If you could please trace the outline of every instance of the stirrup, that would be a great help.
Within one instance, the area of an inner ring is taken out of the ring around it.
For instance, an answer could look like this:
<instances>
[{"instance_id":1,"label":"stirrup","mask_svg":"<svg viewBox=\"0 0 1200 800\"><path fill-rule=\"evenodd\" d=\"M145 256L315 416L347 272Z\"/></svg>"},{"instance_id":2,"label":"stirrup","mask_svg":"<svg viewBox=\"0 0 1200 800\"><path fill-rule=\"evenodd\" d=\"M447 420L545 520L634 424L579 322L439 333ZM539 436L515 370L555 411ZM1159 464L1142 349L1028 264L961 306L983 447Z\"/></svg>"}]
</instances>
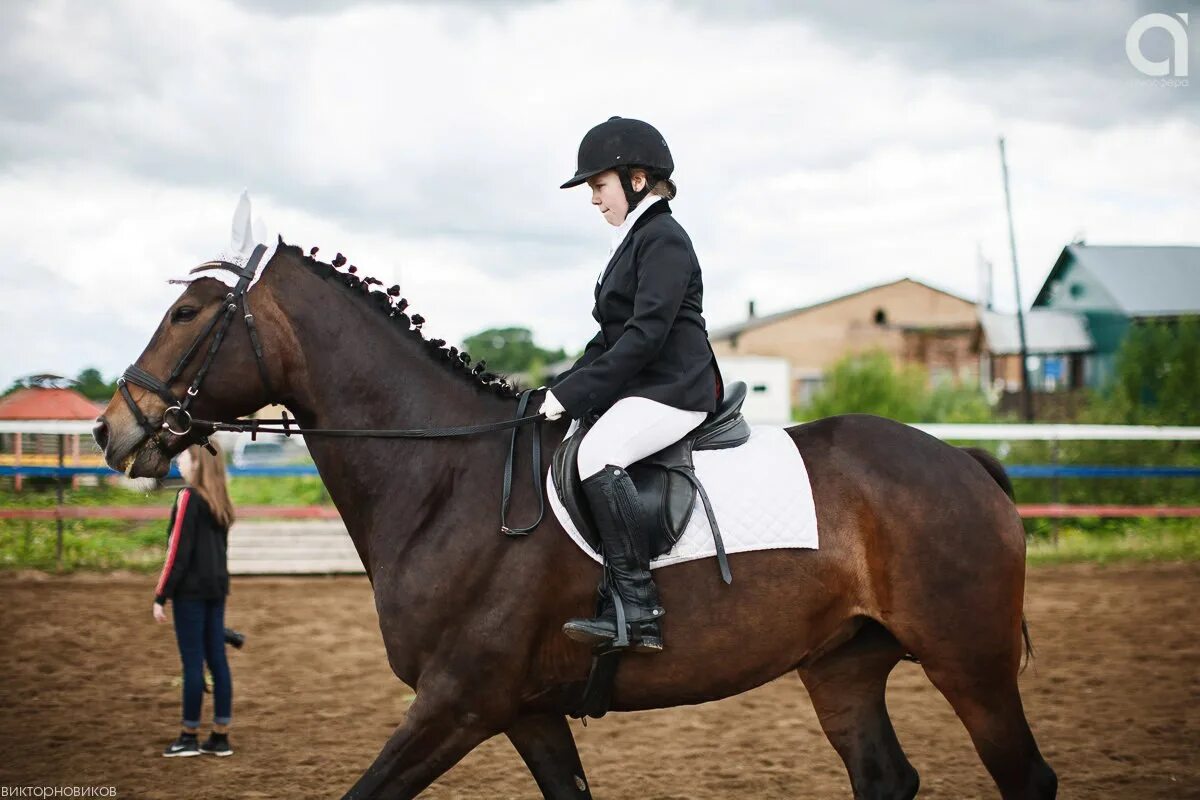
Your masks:
<instances>
[{"instance_id":1,"label":"stirrup","mask_svg":"<svg viewBox=\"0 0 1200 800\"><path fill-rule=\"evenodd\" d=\"M588 619L573 619L564 624L562 629L565 635L575 641L592 645L594 654L598 655L617 650L628 650L634 652L654 653L661 652L664 648L660 627L656 621L627 623L627 635L623 644L618 644L614 630L586 630L580 625L599 621ZM628 628L636 629L630 635Z\"/></svg>"},{"instance_id":2,"label":"stirrup","mask_svg":"<svg viewBox=\"0 0 1200 800\"><path fill-rule=\"evenodd\" d=\"M615 650L629 649L635 652L655 653L664 650L660 622L666 611L657 603L650 611L652 616L627 622L624 602L614 588L610 588L609 605L604 605L601 612L595 618L572 618L561 627L565 635L576 641L593 645L594 652L598 655Z\"/></svg>"}]
</instances>

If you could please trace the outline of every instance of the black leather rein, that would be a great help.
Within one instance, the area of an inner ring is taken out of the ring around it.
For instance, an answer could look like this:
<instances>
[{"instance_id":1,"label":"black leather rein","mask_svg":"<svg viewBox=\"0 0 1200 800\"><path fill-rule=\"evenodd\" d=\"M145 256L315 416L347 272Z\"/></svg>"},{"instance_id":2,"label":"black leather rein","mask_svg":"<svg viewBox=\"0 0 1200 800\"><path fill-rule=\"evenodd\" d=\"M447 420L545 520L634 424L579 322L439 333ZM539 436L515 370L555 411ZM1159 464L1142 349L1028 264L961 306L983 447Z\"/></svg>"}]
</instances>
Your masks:
<instances>
[{"instance_id":1,"label":"black leather rein","mask_svg":"<svg viewBox=\"0 0 1200 800\"><path fill-rule=\"evenodd\" d=\"M296 432L306 437L319 436L338 438L378 438L387 439L410 438L442 438L472 435L507 429L512 429L503 477L501 517L501 532L509 536L523 536L533 531L543 519L545 502L541 482L541 424L545 416L541 413L524 416L530 396L537 389L526 389L520 393L516 418L505 421L454 427L415 429L305 429L296 424L296 420L286 415L277 419L245 419L229 422L195 419L191 424L215 431L249 433L254 437L259 433L274 433L290 436ZM533 488L539 504L538 516L531 525L521 528L510 527L505 519L510 504L513 468L518 427L534 423L531 460Z\"/></svg>"},{"instance_id":2,"label":"black leather rein","mask_svg":"<svg viewBox=\"0 0 1200 800\"><path fill-rule=\"evenodd\" d=\"M226 296L224 309L213 317L180 358L164 382L134 364L130 365L117 382L119 390L139 426L153 439L161 443L162 431L190 439L216 453L208 438L216 431L250 433L253 439L258 433L346 438L438 438L473 435L512 428L503 477L501 519L501 532L512 537L528 535L544 518L545 502L541 482L541 424L544 414L525 415L530 397L535 389L521 391L515 420L454 427L418 429L303 429L285 414L280 419L240 419L233 422L193 419L189 410L240 305L253 348L261 381L269 396L273 393L253 315L247 306L246 293L267 247L259 243L243 268L226 261L209 261L190 271L222 268L238 275L237 286ZM513 467L518 427L534 423L531 464L534 490L539 502L539 513L532 525L521 528L510 527L505 520L511 497ZM158 425L152 424L134 400L128 388L129 383L141 386L163 399L167 406ZM171 393L170 385L178 379L214 329L216 333L198 370L182 399Z\"/></svg>"}]
</instances>

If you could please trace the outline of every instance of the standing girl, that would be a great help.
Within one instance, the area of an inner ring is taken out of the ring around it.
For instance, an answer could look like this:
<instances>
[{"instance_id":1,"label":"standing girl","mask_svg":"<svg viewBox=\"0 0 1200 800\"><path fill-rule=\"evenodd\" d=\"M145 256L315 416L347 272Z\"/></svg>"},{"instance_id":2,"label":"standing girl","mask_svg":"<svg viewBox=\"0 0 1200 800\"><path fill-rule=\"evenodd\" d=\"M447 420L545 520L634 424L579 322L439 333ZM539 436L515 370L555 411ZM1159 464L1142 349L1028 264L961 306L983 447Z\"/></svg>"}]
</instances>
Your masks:
<instances>
[{"instance_id":1,"label":"standing girl","mask_svg":"<svg viewBox=\"0 0 1200 800\"><path fill-rule=\"evenodd\" d=\"M228 529L235 517L227 486L223 458L195 445L180 453L178 462L181 474L188 485L178 493L169 524L167 554L155 592L153 615L156 622L166 622L165 601L172 600L175 631L183 669L182 732L162 753L168 757L208 754L227 756L233 752L228 740L228 727L231 721L232 682L225 651L224 624L225 597L229 592L227 561ZM197 740L204 686L204 667L206 662L212 675L214 712L212 733L202 745Z\"/></svg>"}]
</instances>

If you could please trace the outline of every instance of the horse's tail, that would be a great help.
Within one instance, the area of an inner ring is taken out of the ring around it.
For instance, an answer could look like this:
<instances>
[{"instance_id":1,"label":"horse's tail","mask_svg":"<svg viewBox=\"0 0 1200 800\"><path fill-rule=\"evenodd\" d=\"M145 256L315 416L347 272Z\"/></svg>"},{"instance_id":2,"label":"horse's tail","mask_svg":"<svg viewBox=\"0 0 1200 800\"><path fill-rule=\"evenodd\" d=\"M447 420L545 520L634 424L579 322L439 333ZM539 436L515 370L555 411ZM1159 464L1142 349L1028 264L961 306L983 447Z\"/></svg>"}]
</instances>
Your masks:
<instances>
[{"instance_id":1,"label":"horse's tail","mask_svg":"<svg viewBox=\"0 0 1200 800\"><path fill-rule=\"evenodd\" d=\"M1015 501L1014 486L999 460L989 452L981 448L973 447L963 447L962 450L979 462L1008 496Z\"/></svg>"},{"instance_id":2,"label":"horse's tail","mask_svg":"<svg viewBox=\"0 0 1200 800\"><path fill-rule=\"evenodd\" d=\"M1024 644L1024 657L1019 672L1023 672L1028 665L1034 660L1034 651L1026 617L1022 613L1021 622L1021 631Z\"/></svg>"},{"instance_id":3,"label":"horse's tail","mask_svg":"<svg viewBox=\"0 0 1200 800\"><path fill-rule=\"evenodd\" d=\"M974 458L989 474L1009 497L1015 502L1015 494L1012 482L1000 461L989 452L981 448L971 447L963 447L962 450ZM1021 622L1021 632L1024 645L1024 658L1020 669L1022 673L1034 657L1034 651L1026 617L1022 613Z\"/></svg>"}]
</instances>

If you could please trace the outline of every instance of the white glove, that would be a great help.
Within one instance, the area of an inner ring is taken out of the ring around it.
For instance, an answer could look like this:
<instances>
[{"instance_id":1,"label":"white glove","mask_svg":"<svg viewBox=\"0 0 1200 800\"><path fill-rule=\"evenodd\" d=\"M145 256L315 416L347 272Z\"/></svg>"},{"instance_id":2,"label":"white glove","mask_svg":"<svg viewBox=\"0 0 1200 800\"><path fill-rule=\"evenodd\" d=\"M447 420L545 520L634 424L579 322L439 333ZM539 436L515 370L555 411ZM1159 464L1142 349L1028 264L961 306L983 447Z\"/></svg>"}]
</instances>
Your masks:
<instances>
[{"instance_id":1,"label":"white glove","mask_svg":"<svg viewBox=\"0 0 1200 800\"><path fill-rule=\"evenodd\" d=\"M538 412L544 414L547 420L555 420L559 418L565 410L557 398L554 397L551 390L547 390L542 405Z\"/></svg>"}]
</instances>

